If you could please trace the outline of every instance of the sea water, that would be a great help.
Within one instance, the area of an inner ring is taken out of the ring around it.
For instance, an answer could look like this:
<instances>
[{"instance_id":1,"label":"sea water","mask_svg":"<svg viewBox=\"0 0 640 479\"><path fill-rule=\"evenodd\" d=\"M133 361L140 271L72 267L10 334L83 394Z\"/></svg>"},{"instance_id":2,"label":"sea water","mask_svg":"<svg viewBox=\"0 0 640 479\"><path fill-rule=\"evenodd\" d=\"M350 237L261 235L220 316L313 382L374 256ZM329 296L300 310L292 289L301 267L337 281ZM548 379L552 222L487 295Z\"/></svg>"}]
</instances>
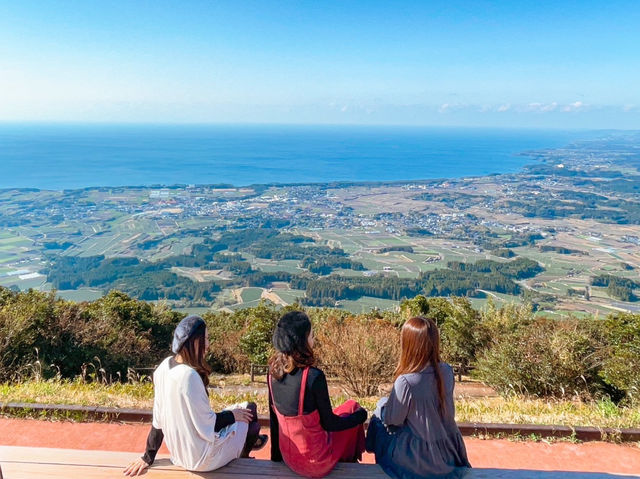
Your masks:
<instances>
[{"instance_id":1,"label":"sea water","mask_svg":"<svg viewBox=\"0 0 640 479\"><path fill-rule=\"evenodd\" d=\"M354 126L226 125L5 124L0 124L0 188L33 188L58 190L99 186L120 186L190 184L232 184L236 186L273 183L323 183L339 181L391 181L461 177L516 172L533 159L520 153L532 150L559 147L581 137L579 132L505 129Z\"/></svg>"}]
</instances>

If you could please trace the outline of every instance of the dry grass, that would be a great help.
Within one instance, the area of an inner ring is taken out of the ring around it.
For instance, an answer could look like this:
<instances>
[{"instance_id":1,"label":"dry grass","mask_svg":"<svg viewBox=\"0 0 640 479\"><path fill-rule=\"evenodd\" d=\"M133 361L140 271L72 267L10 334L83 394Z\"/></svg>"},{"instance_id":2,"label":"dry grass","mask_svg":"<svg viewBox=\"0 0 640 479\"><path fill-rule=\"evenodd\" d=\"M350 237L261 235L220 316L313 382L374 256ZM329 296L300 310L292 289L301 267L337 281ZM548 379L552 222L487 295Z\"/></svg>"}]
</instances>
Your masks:
<instances>
[{"instance_id":1,"label":"dry grass","mask_svg":"<svg viewBox=\"0 0 640 479\"><path fill-rule=\"evenodd\" d=\"M609 401L582 402L578 401L533 399L514 396L510 398L497 397L477 398L464 398L456 400L456 418L460 422L535 424L624 428L640 428L640 407L619 407ZM153 401L153 385L148 382L138 382L105 384L94 382L56 380L38 381L31 380L15 384L0 384L0 402L18 402L60 404L151 409ZM260 415L268 413L267 394L263 384L251 384L244 375L212 377L212 385L217 387L209 395L214 410L219 410L231 404L246 401L257 402ZM378 397L357 398L361 405L371 412L375 407ZM335 406L349 398L343 395L336 395L331 398ZM232 390L228 392L223 389L230 386Z\"/></svg>"},{"instance_id":2,"label":"dry grass","mask_svg":"<svg viewBox=\"0 0 640 479\"><path fill-rule=\"evenodd\" d=\"M153 386L150 382L101 384L102 383L89 383L80 381L49 380L45 381L30 381L14 384L0 384L0 402L17 402L51 404L63 404L106 407L151 409L153 405ZM266 413L268 409L267 398L260 390L235 393L226 393L210 392L210 400L213 408L218 411L231 404L247 401L253 401L257 403L262 413Z\"/></svg>"},{"instance_id":3,"label":"dry grass","mask_svg":"<svg viewBox=\"0 0 640 479\"><path fill-rule=\"evenodd\" d=\"M500 397L457 399L456 404L456 419L461 422L505 423L518 424L534 424L603 427L620 428L640 428L640 407L620 407L608 400L592 401L588 402L563 400L547 400L515 396L508 398Z\"/></svg>"},{"instance_id":4,"label":"dry grass","mask_svg":"<svg viewBox=\"0 0 640 479\"><path fill-rule=\"evenodd\" d=\"M60 380L48 380L44 381L25 381L20 383L0 384L0 402L18 402L52 404L67 404L89 406L98 406L122 408L151 408L153 403L153 385L149 382L104 384L97 382L83 382L79 380L70 381Z\"/></svg>"}]
</instances>

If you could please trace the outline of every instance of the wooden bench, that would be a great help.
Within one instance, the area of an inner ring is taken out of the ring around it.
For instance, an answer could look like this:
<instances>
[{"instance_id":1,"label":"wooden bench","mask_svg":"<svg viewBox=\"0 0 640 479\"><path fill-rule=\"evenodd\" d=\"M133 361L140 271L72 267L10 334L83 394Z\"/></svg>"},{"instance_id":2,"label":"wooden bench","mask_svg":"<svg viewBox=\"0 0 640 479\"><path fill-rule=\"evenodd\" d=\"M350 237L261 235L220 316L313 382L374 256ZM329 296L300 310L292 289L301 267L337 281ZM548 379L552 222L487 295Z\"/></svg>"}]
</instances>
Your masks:
<instances>
[{"instance_id":1,"label":"wooden bench","mask_svg":"<svg viewBox=\"0 0 640 479\"><path fill-rule=\"evenodd\" d=\"M87 479L123 478L122 472L125 465L137 457L136 453L118 452L0 446L0 465L5 479L56 479L60 478ZM187 471L172 465L166 456L158 456L156 461L143 477L153 479L213 478L218 479L237 479L259 477L286 479L299 477L283 464L264 460L250 459L239 459L216 471L204 473ZM522 470L486 469L471 469L464 479L615 479L639 477L597 473L553 472ZM389 479L378 465L339 463L328 477L332 479Z\"/></svg>"}]
</instances>

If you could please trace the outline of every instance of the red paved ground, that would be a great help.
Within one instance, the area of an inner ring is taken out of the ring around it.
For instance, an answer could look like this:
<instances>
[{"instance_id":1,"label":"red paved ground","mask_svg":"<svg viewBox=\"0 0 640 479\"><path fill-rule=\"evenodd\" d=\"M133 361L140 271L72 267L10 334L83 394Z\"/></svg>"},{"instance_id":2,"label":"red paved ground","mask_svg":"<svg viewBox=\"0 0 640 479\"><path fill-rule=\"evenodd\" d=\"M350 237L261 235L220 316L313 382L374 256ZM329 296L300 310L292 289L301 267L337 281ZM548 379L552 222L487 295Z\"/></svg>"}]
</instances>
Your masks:
<instances>
[{"instance_id":1,"label":"red paved ground","mask_svg":"<svg viewBox=\"0 0 640 479\"><path fill-rule=\"evenodd\" d=\"M603 472L625 474L640 474L640 448L639 444L625 445L597 442L574 444L564 442L551 444L540 442L514 442L506 440L486 440L465 438L470 460L474 467L489 468L579 471L584 472ZM0 445L6 445L118 451L129 451L133 453L142 453L150 425L107 423L86 423L54 422L25 419L12 419L0 418ZM268 446L255 455L265 459L269 457L269 450ZM373 457L367 453L364 462L373 462ZM169 453L164 446L160 453Z\"/></svg>"}]
</instances>

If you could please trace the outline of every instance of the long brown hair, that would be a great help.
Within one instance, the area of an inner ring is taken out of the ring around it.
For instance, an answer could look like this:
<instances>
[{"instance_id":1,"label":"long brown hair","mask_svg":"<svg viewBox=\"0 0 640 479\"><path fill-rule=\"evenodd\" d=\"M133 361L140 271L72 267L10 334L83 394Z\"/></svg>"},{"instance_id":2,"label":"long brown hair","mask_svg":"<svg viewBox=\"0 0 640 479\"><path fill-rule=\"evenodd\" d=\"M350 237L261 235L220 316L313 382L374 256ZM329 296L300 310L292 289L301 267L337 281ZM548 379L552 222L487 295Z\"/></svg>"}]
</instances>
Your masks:
<instances>
[{"instance_id":1,"label":"long brown hair","mask_svg":"<svg viewBox=\"0 0 640 479\"><path fill-rule=\"evenodd\" d=\"M428 364L432 365L434 371L438 393L440 414L444 418L446 411L446 398L442 376L440 369L440 341L438 327L433 319L419 316L410 318L403 326L401 332L401 352L399 361L393 376L396 380L400 375L422 371Z\"/></svg>"},{"instance_id":2,"label":"long brown hair","mask_svg":"<svg viewBox=\"0 0 640 479\"><path fill-rule=\"evenodd\" d=\"M206 392L209 384L209 375L213 371L205 359L206 352L205 347L205 342L206 326L204 323L198 327L190 337L186 340L179 353L185 363L197 371L203 382Z\"/></svg>"},{"instance_id":3,"label":"long brown hair","mask_svg":"<svg viewBox=\"0 0 640 479\"><path fill-rule=\"evenodd\" d=\"M279 321L273 334L273 343L276 351L269 360L269 375L277 380L282 379L285 374L289 373L298 367L302 368L315 365L316 361L315 355L312 348L310 347L308 339L311 332L311 323L307 314L301 311L291 311L283 316Z\"/></svg>"}]
</instances>

